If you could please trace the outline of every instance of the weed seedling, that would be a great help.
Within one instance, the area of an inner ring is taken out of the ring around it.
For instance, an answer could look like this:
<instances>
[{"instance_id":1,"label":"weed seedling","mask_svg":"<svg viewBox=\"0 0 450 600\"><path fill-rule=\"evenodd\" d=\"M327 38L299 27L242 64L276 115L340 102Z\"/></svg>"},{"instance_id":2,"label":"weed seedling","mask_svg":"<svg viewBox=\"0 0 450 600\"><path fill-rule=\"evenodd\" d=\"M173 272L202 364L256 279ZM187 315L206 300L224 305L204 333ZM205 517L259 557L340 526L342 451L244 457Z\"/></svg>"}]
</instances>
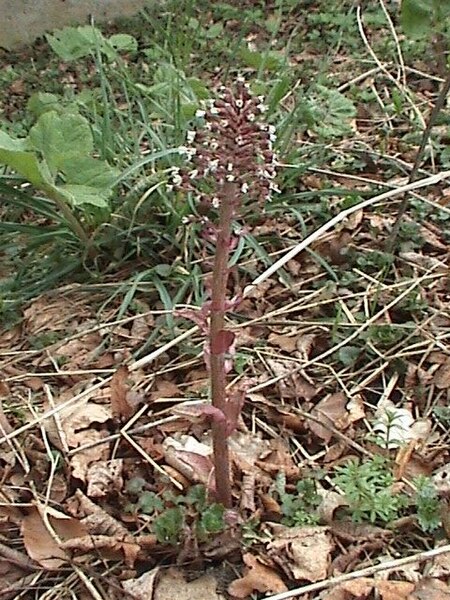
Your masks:
<instances>
[{"instance_id":1,"label":"weed seedling","mask_svg":"<svg viewBox=\"0 0 450 600\"><path fill-rule=\"evenodd\" d=\"M283 515L282 524L289 526L293 526L317 524L319 520L316 508L320 505L321 497L317 492L316 487L316 483L313 479L309 478L299 480L296 485L297 494L293 494L286 492L286 478L283 473L279 473L276 479L275 488L281 502L281 511Z\"/></svg>"},{"instance_id":2,"label":"weed seedling","mask_svg":"<svg viewBox=\"0 0 450 600\"><path fill-rule=\"evenodd\" d=\"M425 532L431 532L437 529L441 523L440 504L436 488L432 483L430 479L424 476L420 476L414 482L417 488L416 495L416 504L417 516L420 527Z\"/></svg>"},{"instance_id":3,"label":"weed seedling","mask_svg":"<svg viewBox=\"0 0 450 600\"><path fill-rule=\"evenodd\" d=\"M349 511L353 521L358 522L366 520L372 523L379 521L387 523L398 517L401 509L407 506L407 497L403 494L394 493L392 487L395 479L388 468L384 458L375 456L372 460L360 463L352 460L348 464L337 468L334 483L343 493L349 503Z\"/></svg>"}]
</instances>

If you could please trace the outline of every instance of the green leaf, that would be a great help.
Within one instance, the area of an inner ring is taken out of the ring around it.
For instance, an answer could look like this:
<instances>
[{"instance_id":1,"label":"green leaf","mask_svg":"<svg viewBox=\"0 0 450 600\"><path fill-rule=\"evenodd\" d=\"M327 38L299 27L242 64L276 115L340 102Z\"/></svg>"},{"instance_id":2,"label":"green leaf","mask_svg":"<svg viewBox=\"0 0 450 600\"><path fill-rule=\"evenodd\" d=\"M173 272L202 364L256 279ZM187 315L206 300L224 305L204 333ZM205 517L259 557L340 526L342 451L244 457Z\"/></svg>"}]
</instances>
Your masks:
<instances>
[{"instance_id":1,"label":"green leaf","mask_svg":"<svg viewBox=\"0 0 450 600\"><path fill-rule=\"evenodd\" d=\"M208 533L218 533L224 529L224 507L219 504L212 504L204 509L201 515L200 525L203 530Z\"/></svg>"},{"instance_id":2,"label":"green leaf","mask_svg":"<svg viewBox=\"0 0 450 600\"><path fill-rule=\"evenodd\" d=\"M54 110L41 115L35 125L31 128L27 140L31 148L40 152L48 164L51 170L55 171L69 159L90 154L94 147L92 134L88 121L79 114L70 114L58 115Z\"/></svg>"},{"instance_id":3,"label":"green leaf","mask_svg":"<svg viewBox=\"0 0 450 600\"><path fill-rule=\"evenodd\" d=\"M52 180L44 165L40 164L35 154L26 150L26 145L24 140L11 138L7 133L0 131L0 162L7 165L16 172L24 177L31 183L37 187L47 184L51 184Z\"/></svg>"},{"instance_id":4,"label":"green leaf","mask_svg":"<svg viewBox=\"0 0 450 600\"><path fill-rule=\"evenodd\" d=\"M154 533L160 543L176 544L182 534L184 521L184 515L183 511L180 507L176 507L165 510L159 517L158 515L153 524Z\"/></svg>"},{"instance_id":5,"label":"green leaf","mask_svg":"<svg viewBox=\"0 0 450 600\"><path fill-rule=\"evenodd\" d=\"M166 264L160 264L154 266L154 270L158 276L162 277L168 277L172 270L172 265Z\"/></svg>"},{"instance_id":6,"label":"green leaf","mask_svg":"<svg viewBox=\"0 0 450 600\"><path fill-rule=\"evenodd\" d=\"M81 27L67 27L56 31L51 34L46 34L47 41L54 52L64 61L70 62L89 55L95 51L97 47L104 48L105 44L105 40L101 32L93 26L83 26Z\"/></svg>"},{"instance_id":7,"label":"green leaf","mask_svg":"<svg viewBox=\"0 0 450 600\"><path fill-rule=\"evenodd\" d=\"M314 120L313 128L320 136L326 139L345 136L351 134L352 130L351 125L351 121L356 115L356 108L352 102L337 90L320 85L317 85L309 101Z\"/></svg>"},{"instance_id":8,"label":"green leaf","mask_svg":"<svg viewBox=\"0 0 450 600\"><path fill-rule=\"evenodd\" d=\"M112 46L115 50L119 51L130 52L136 52L138 48L138 44L136 39L132 35L126 34L116 34L109 37L108 41Z\"/></svg>"},{"instance_id":9,"label":"green leaf","mask_svg":"<svg viewBox=\"0 0 450 600\"><path fill-rule=\"evenodd\" d=\"M146 484L146 482L144 478L140 477L132 477L126 484L126 492L130 494L136 495L142 492Z\"/></svg>"},{"instance_id":10,"label":"green leaf","mask_svg":"<svg viewBox=\"0 0 450 600\"><path fill-rule=\"evenodd\" d=\"M60 104L61 98L54 94L48 93L38 92L33 94L30 98L27 103L27 109L31 112L37 117L44 113L52 110L58 112L62 111L62 107Z\"/></svg>"},{"instance_id":11,"label":"green leaf","mask_svg":"<svg viewBox=\"0 0 450 600\"><path fill-rule=\"evenodd\" d=\"M63 185L63 186L54 187L56 191L63 196L66 201L72 206L80 206L84 204L87 204L95 206L99 208L108 208L109 204L107 200L110 195L110 191L101 190L101 189L93 187L81 185Z\"/></svg>"},{"instance_id":12,"label":"green leaf","mask_svg":"<svg viewBox=\"0 0 450 600\"><path fill-rule=\"evenodd\" d=\"M342 364L347 367L353 366L361 351L359 347L348 345L339 349L338 353L338 357Z\"/></svg>"},{"instance_id":13,"label":"green leaf","mask_svg":"<svg viewBox=\"0 0 450 600\"><path fill-rule=\"evenodd\" d=\"M423 37L431 33L433 16L433 8L430 0L402 0L401 7L401 24L406 34L412 37Z\"/></svg>"},{"instance_id":14,"label":"green leaf","mask_svg":"<svg viewBox=\"0 0 450 600\"><path fill-rule=\"evenodd\" d=\"M145 514L151 514L157 511L161 511L164 509L164 505L160 498L153 492L146 491L141 493L137 504L140 511Z\"/></svg>"},{"instance_id":15,"label":"green leaf","mask_svg":"<svg viewBox=\"0 0 450 600\"><path fill-rule=\"evenodd\" d=\"M252 51L244 47L239 50L240 57L246 65L256 70L263 68L269 71L279 71L284 63L284 57L277 53L272 51L268 52L264 52Z\"/></svg>"},{"instance_id":16,"label":"green leaf","mask_svg":"<svg viewBox=\"0 0 450 600\"><path fill-rule=\"evenodd\" d=\"M60 169L65 175L67 184L71 184L82 185L100 189L106 189L111 188L119 175L119 171L111 167L105 162L98 159L86 156L72 158L61 160Z\"/></svg>"},{"instance_id":17,"label":"green leaf","mask_svg":"<svg viewBox=\"0 0 450 600\"><path fill-rule=\"evenodd\" d=\"M209 39L213 39L218 37L222 35L223 29L223 23L219 22L217 22L208 28L205 32L205 37Z\"/></svg>"}]
</instances>

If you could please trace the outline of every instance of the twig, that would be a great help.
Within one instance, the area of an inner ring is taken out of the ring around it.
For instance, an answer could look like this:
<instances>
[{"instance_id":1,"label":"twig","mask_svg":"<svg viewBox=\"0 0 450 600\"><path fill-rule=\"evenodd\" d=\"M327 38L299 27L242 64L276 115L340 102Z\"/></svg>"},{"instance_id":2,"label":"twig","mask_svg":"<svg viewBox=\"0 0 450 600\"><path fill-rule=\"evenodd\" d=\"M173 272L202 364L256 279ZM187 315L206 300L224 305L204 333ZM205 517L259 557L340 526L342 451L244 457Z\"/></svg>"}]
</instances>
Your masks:
<instances>
[{"instance_id":1,"label":"twig","mask_svg":"<svg viewBox=\"0 0 450 600\"><path fill-rule=\"evenodd\" d=\"M23 570L30 571L34 571L40 568L38 564L33 561L27 556L21 552L5 545L0 542L0 555L7 561L14 564Z\"/></svg>"},{"instance_id":2,"label":"twig","mask_svg":"<svg viewBox=\"0 0 450 600\"><path fill-rule=\"evenodd\" d=\"M390 190L346 209L342 211L307 237L294 247L259 276L248 286L244 290L244 296L248 295L252 290L275 273L293 258L303 250L319 239L326 232L338 223L343 221L352 214L362 209L366 208L384 200L391 198L410 191L438 183L446 178L450 177L450 169L443 172L400 187L394 190Z\"/></svg>"},{"instance_id":3,"label":"twig","mask_svg":"<svg viewBox=\"0 0 450 600\"><path fill-rule=\"evenodd\" d=\"M305 594L329 588L338 584L355 579L370 576L382 571L389 570L395 570L412 563L426 561L440 555L450 553L450 545L446 545L441 547L415 554L410 556L392 560L376 565L327 579L327 580L310 584L285 592L268 597L264 600L287 600L301 596Z\"/></svg>"}]
</instances>

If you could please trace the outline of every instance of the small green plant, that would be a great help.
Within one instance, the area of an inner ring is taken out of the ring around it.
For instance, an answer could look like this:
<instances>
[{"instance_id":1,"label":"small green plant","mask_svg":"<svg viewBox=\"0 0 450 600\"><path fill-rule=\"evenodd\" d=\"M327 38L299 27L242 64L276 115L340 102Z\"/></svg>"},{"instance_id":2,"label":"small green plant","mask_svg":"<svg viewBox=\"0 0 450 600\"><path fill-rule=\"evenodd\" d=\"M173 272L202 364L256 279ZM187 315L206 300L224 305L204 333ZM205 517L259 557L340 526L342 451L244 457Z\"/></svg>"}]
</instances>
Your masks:
<instances>
[{"instance_id":1,"label":"small green plant","mask_svg":"<svg viewBox=\"0 0 450 600\"><path fill-rule=\"evenodd\" d=\"M319 519L317 512L317 508L321 501L321 496L317 493L317 489L315 480L311 478L301 479L296 483L296 494L286 493L286 476L281 472L276 476L275 489L281 503L281 511L283 516L282 523L287 526L295 526L316 524Z\"/></svg>"},{"instance_id":2,"label":"small green plant","mask_svg":"<svg viewBox=\"0 0 450 600\"><path fill-rule=\"evenodd\" d=\"M201 485L197 485L190 488L186 495L176 495L169 491L164 492L160 495L148 490L146 481L140 477L134 477L127 482L125 490L133 500L126 505L126 511L136 515L143 514L154 517L151 526L159 542L166 544L176 544L181 538L187 527L195 534L199 543L207 540L209 536L221 532L225 527L223 505L209 502L207 498L207 493L205 487Z\"/></svg>"},{"instance_id":3,"label":"small green plant","mask_svg":"<svg viewBox=\"0 0 450 600\"><path fill-rule=\"evenodd\" d=\"M358 522L364 521L388 523L399 516L400 511L407 506L407 499L406 495L393 492L394 478L384 458L376 456L371 460L364 462L351 461L347 464L336 468L336 474L332 482L342 491L349 503L348 511L353 521Z\"/></svg>"},{"instance_id":4,"label":"small green plant","mask_svg":"<svg viewBox=\"0 0 450 600\"><path fill-rule=\"evenodd\" d=\"M431 532L437 529L441 524L440 504L436 488L428 477L420 476L413 481L416 487L416 499L415 497L417 515L418 521L421 528L424 532Z\"/></svg>"}]
</instances>

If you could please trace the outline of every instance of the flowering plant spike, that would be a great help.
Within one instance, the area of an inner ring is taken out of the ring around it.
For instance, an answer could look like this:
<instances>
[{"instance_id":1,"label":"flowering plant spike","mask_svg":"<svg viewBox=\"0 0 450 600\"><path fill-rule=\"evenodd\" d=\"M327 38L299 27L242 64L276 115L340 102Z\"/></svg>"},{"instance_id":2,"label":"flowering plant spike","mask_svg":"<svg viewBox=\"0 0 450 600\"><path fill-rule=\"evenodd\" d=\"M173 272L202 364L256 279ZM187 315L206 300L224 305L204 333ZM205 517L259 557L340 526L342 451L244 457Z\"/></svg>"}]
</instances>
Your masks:
<instances>
[{"instance_id":1,"label":"flowering plant spike","mask_svg":"<svg viewBox=\"0 0 450 600\"><path fill-rule=\"evenodd\" d=\"M222 86L217 99L204 102L196 114L199 128L187 132L187 145L180 148L180 152L186 159L187 168L172 167L170 186L193 194L203 214L216 214L216 217L202 217L203 237L215 245L215 251L210 293L210 298L203 306L200 312L185 312L185 316L193 319L200 327L206 338L204 356L210 374L212 410L205 407L205 415L211 420L215 473L215 488L218 501L228 508L232 505L228 437L236 427L246 393L227 390L226 381L227 373L231 370L235 335L225 327L225 314L237 306L239 298L228 299L227 292L229 255L237 244L238 234L233 232L233 222L235 218L244 217L248 208L256 203L263 205L270 200L272 192L279 191L274 182L276 174L276 157L273 151L275 128L262 120L267 109L262 97L252 95L248 85L240 77L233 90Z\"/></svg>"}]
</instances>

